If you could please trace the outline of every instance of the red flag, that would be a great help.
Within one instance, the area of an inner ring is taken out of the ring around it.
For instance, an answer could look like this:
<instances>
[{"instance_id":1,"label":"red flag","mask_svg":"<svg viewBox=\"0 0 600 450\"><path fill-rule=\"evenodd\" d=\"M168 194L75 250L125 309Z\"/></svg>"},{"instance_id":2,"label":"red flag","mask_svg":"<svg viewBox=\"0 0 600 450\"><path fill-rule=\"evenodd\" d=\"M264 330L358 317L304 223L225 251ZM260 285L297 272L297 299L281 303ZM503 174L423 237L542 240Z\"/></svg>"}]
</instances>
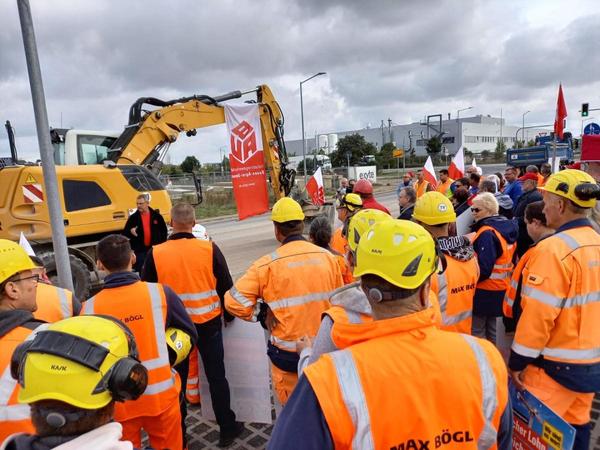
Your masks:
<instances>
[{"instance_id":1,"label":"red flag","mask_svg":"<svg viewBox=\"0 0 600 450\"><path fill-rule=\"evenodd\" d=\"M559 87L557 103L555 119L554 126L554 133L559 139L563 139L563 135L565 120L567 116L567 112L566 105L564 100L562 88L562 84L560 84Z\"/></svg>"},{"instance_id":2,"label":"red flag","mask_svg":"<svg viewBox=\"0 0 600 450\"><path fill-rule=\"evenodd\" d=\"M423 172L425 180L429 182L432 186L434 189L437 185L437 179L435 175L435 172L433 164L431 158L431 156L429 156L423 168Z\"/></svg>"},{"instance_id":3,"label":"red flag","mask_svg":"<svg viewBox=\"0 0 600 450\"><path fill-rule=\"evenodd\" d=\"M320 166L307 183L306 188L311 200L314 205L323 205L325 201L323 180L321 168Z\"/></svg>"},{"instance_id":4,"label":"red flag","mask_svg":"<svg viewBox=\"0 0 600 450\"><path fill-rule=\"evenodd\" d=\"M462 146L457 152L452 160L450 165L448 168L450 178L456 180L464 177L464 152Z\"/></svg>"}]
</instances>

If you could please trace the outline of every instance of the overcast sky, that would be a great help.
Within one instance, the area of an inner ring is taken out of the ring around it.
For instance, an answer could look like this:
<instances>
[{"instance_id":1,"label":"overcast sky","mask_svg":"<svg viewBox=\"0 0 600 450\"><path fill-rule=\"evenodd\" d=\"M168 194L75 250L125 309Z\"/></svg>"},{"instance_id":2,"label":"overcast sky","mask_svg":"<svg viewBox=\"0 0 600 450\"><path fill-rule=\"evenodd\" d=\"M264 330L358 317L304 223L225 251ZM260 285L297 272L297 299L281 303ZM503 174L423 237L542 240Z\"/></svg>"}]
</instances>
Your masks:
<instances>
[{"instance_id":1,"label":"overcast sky","mask_svg":"<svg viewBox=\"0 0 600 450\"><path fill-rule=\"evenodd\" d=\"M245 90L260 84L270 85L286 116L286 139L301 138L299 82L317 72L328 73L303 85L306 135L379 126L382 119L401 124L418 120L429 114L456 114L457 109L474 106L468 113L499 116L501 108L508 124L520 124L523 112L532 110L525 118L528 124L553 123L558 85L562 81L569 116L568 128L575 136L581 132L580 106L583 101L600 108L600 3L596 0L553 1L549 0L508 1L440 0L417 1L311 0L119 1L30 0L42 69L50 127L68 127L97 130L121 130L127 121L129 107L138 97L149 96L168 99L195 94L217 95L233 90ZM20 155L35 159L38 149L16 0L0 1L0 120L10 119L15 128ZM218 161L220 146L226 145L224 126L200 130L195 138L182 137L171 150L174 163L193 153L203 162ZM0 132L0 156L8 155L8 146L3 128Z\"/></svg>"}]
</instances>

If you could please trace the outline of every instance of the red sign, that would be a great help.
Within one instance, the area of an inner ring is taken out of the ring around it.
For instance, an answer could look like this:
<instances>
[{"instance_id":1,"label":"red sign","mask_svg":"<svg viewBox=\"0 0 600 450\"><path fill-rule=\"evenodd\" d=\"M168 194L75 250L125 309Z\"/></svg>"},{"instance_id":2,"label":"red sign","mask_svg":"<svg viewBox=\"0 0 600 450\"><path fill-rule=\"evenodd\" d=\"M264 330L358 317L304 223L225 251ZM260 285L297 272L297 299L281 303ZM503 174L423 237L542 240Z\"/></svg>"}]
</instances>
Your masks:
<instances>
[{"instance_id":1,"label":"red sign","mask_svg":"<svg viewBox=\"0 0 600 450\"><path fill-rule=\"evenodd\" d=\"M242 220L248 217L266 212L269 208L268 193L266 183L266 175L257 105L243 105L236 107L226 106L226 116L230 134L230 145L231 149L230 160L232 181L239 219Z\"/></svg>"},{"instance_id":2,"label":"red sign","mask_svg":"<svg viewBox=\"0 0 600 450\"><path fill-rule=\"evenodd\" d=\"M549 449L547 444L538 433L537 433L515 414L513 417L513 444L512 448L516 450L545 450Z\"/></svg>"}]
</instances>

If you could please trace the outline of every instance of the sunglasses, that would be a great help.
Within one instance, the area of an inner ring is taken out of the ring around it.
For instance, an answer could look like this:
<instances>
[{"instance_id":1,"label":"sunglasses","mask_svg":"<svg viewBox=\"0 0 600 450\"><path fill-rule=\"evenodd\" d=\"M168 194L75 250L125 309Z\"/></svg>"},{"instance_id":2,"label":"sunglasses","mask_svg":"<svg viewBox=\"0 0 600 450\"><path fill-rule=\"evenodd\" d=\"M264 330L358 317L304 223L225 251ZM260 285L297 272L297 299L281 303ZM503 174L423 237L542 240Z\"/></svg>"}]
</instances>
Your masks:
<instances>
[{"instance_id":1,"label":"sunglasses","mask_svg":"<svg viewBox=\"0 0 600 450\"><path fill-rule=\"evenodd\" d=\"M478 213L482 211L482 209L474 207L471 207L471 211L475 213Z\"/></svg>"},{"instance_id":2,"label":"sunglasses","mask_svg":"<svg viewBox=\"0 0 600 450\"><path fill-rule=\"evenodd\" d=\"M26 277L15 279L10 280L8 281L15 282L19 282L29 280L31 279L35 281L36 283L40 281L41 280L41 276L36 274L28 277Z\"/></svg>"}]
</instances>

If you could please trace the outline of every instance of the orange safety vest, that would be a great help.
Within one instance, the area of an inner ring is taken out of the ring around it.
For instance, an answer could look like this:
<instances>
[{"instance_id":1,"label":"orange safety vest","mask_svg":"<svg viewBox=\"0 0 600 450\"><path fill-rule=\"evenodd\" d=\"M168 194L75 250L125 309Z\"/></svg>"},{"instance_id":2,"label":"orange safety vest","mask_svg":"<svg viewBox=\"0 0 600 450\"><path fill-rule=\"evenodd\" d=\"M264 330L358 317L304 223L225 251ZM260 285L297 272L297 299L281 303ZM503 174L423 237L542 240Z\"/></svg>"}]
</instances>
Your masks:
<instances>
[{"instance_id":1,"label":"orange safety vest","mask_svg":"<svg viewBox=\"0 0 600 450\"><path fill-rule=\"evenodd\" d=\"M600 274L600 237L589 225L559 232L539 242L523 269L521 294L523 310L515 334L512 350L525 357L536 358L541 355L547 360L578 364L594 364L600 362Z\"/></svg>"},{"instance_id":2,"label":"orange safety vest","mask_svg":"<svg viewBox=\"0 0 600 450\"><path fill-rule=\"evenodd\" d=\"M485 225L478 229L473 239L473 243L484 231L492 231L499 241L501 245L502 253L497 257L491 274L489 278L477 284L477 288L493 291L506 291L509 285L510 276L514 266L513 267L512 259L516 248L516 244L508 244L502 235L497 230L490 226Z\"/></svg>"},{"instance_id":3,"label":"orange safety vest","mask_svg":"<svg viewBox=\"0 0 600 450\"><path fill-rule=\"evenodd\" d=\"M446 181L446 182L438 184L437 188L436 186L436 191L441 193L447 197L452 197L452 193L450 187L454 180L450 178L449 177Z\"/></svg>"},{"instance_id":4,"label":"orange safety vest","mask_svg":"<svg viewBox=\"0 0 600 450\"><path fill-rule=\"evenodd\" d=\"M343 225L335 230L330 243L330 247L342 255L346 254L346 246L348 243L346 238L342 234Z\"/></svg>"},{"instance_id":5,"label":"orange safety vest","mask_svg":"<svg viewBox=\"0 0 600 450\"><path fill-rule=\"evenodd\" d=\"M213 272L213 245L209 240L185 239L179 239L169 240L159 245L153 247L154 260L158 277L158 281L170 287L176 292L183 302L185 307L193 322L199 324L207 322L221 314L221 303L216 290L217 282Z\"/></svg>"},{"instance_id":6,"label":"orange safety vest","mask_svg":"<svg viewBox=\"0 0 600 450\"><path fill-rule=\"evenodd\" d=\"M342 275L343 280L344 284L349 284L354 282L355 280L346 260L345 256L336 254L335 257Z\"/></svg>"},{"instance_id":7,"label":"orange safety vest","mask_svg":"<svg viewBox=\"0 0 600 450\"><path fill-rule=\"evenodd\" d=\"M17 381L12 378L10 368L11 357L16 347L27 339L32 332L32 330L23 326L18 326L0 338L0 443L4 441L7 437L15 433L34 433L35 430L31 422L29 405L18 403L18 395L20 388Z\"/></svg>"},{"instance_id":8,"label":"orange safety vest","mask_svg":"<svg viewBox=\"0 0 600 450\"><path fill-rule=\"evenodd\" d=\"M520 293L520 287L522 283L522 272L536 247L530 247L519 260L513 271L510 281L503 300L503 313L505 317L513 318L513 306L515 301Z\"/></svg>"},{"instance_id":9,"label":"orange safety vest","mask_svg":"<svg viewBox=\"0 0 600 450\"><path fill-rule=\"evenodd\" d=\"M415 188L417 198L419 198L428 191L427 190L429 183L427 180L423 180L423 182L416 181L414 185L414 190Z\"/></svg>"},{"instance_id":10,"label":"orange safety vest","mask_svg":"<svg viewBox=\"0 0 600 450\"><path fill-rule=\"evenodd\" d=\"M111 316L120 320L128 326L135 338L141 362L149 372L148 385L144 393L139 399L115 404L115 419L120 422L143 416L157 416L178 401L179 393L178 379L176 379L175 372L171 370L165 333L167 309L165 292L161 284L138 281L132 284L118 287L104 289L83 304L82 314L101 314Z\"/></svg>"},{"instance_id":11,"label":"orange safety vest","mask_svg":"<svg viewBox=\"0 0 600 450\"><path fill-rule=\"evenodd\" d=\"M37 309L33 314L35 319L44 321L49 323L53 323L73 316L73 305L72 294L69 290L48 284L40 282L37 287L36 297Z\"/></svg>"},{"instance_id":12,"label":"orange safety vest","mask_svg":"<svg viewBox=\"0 0 600 450\"><path fill-rule=\"evenodd\" d=\"M441 314L441 329L448 331L453 331L467 334L471 334L473 299L479 275L479 268L476 257L466 261L461 261L457 260L450 255L446 255L447 268L442 274L435 274L431 278L431 289L437 296L439 303Z\"/></svg>"},{"instance_id":13,"label":"orange safety vest","mask_svg":"<svg viewBox=\"0 0 600 450\"><path fill-rule=\"evenodd\" d=\"M275 346L286 351L296 352L296 341L306 335L313 337L317 334L321 319L321 314L330 307L329 298L333 290L343 286L343 279L336 259L330 252L304 240L295 240L282 245L273 252L257 260L225 295L225 306L230 313L245 320L256 320L259 299L266 303L278 323L271 331L270 341Z\"/></svg>"},{"instance_id":14,"label":"orange safety vest","mask_svg":"<svg viewBox=\"0 0 600 450\"><path fill-rule=\"evenodd\" d=\"M497 434L502 414L508 403L507 372L502 357L490 342L467 335L439 330L434 325L430 309L406 316L374 322L363 326L345 327L348 332L342 350L327 354L303 370L312 387L325 418L336 449L391 448L423 448L419 443L429 442L430 449L447 445L464 448L497 448Z\"/></svg>"}]
</instances>

